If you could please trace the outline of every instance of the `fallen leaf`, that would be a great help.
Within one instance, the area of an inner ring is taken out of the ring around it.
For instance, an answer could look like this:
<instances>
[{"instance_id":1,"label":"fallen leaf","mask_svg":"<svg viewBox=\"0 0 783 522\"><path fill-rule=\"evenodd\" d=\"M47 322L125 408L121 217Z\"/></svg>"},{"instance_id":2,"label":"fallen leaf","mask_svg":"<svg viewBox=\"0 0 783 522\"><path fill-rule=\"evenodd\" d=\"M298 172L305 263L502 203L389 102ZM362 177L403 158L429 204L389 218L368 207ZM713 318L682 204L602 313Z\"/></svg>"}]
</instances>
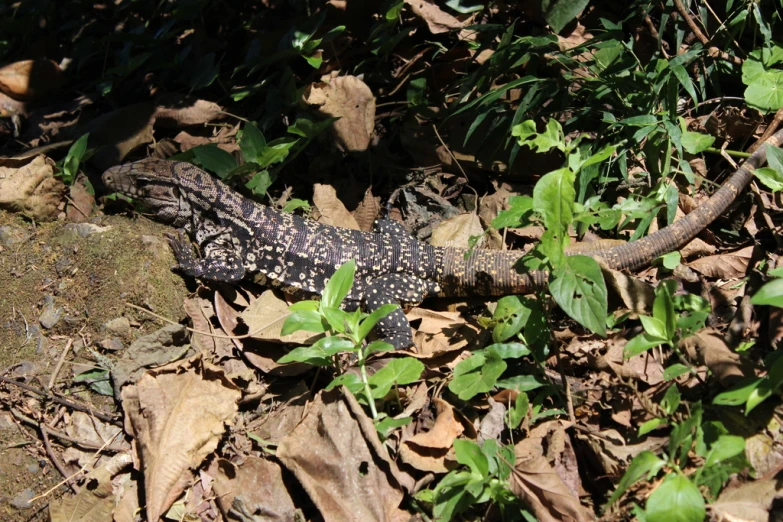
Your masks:
<instances>
[{"instance_id":1,"label":"fallen leaf","mask_svg":"<svg viewBox=\"0 0 783 522\"><path fill-rule=\"evenodd\" d=\"M283 481L280 465L265 459L254 457L247 457L239 466L224 459L218 460L218 472L213 486L221 512L226 519L232 521L241 521L248 520L247 516L253 516L252 520L260 522L267 521L295 521L296 511L294 504Z\"/></svg>"},{"instance_id":2,"label":"fallen leaf","mask_svg":"<svg viewBox=\"0 0 783 522\"><path fill-rule=\"evenodd\" d=\"M95 213L95 197L87 186L87 178L80 174L69 188L69 194L70 198L67 202L65 211L67 221L75 223L83 223L88 221Z\"/></svg>"},{"instance_id":3,"label":"fallen leaf","mask_svg":"<svg viewBox=\"0 0 783 522\"><path fill-rule=\"evenodd\" d=\"M138 147L153 141L153 124L155 120L155 107L150 103L138 103L109 112L91 121L81 132L90 134L88 148L99 148L91 160L94 165L103 170L122 162L129 153Z\"/></svg>"},{"instance_id":4,"label":"fallen leaf","mask_svg":"<svg viewBox=\"0 0 783 522\"><path fill-rule=\"evenodd\" d=\"M195 296L187 298L183 304L183 308L190 318L193 324L193 329L197 331L226 336L228 332L215 329L211 320L214 316L214 309L212 303L206 298L209 293L201 289ZM232 356L234 347L231 340L194 332L191 337L191 343L197 352L208 353L213 361L220 361Z\"/></svg>"},{"instance_id":5,"label":"fallen leaf","mask_svg":"<svg viewBox=\"0 0 783 522\"><path fill-rule=\"evenodd\" d=\"M409 6L414 13L426 22L429 29L432 34L438 34L461 29L465 26L465 22L440 9L434 1L430 0L404 0L404 3Z\"/></svg>"},{"instance_id":6,"label":"fallen leaf","mask_svg":"<svg viewBox=\"0 0 783 522\"><path fill-rule=\"evenodd\" d=\"M319 222L328 225L356 230L360 230L359 224L336 195L336 190L331 185L315 184L313 188L313 201L315 205L320 213Z\"/></svg>"},{"instance_id":7,"label":"fallen leaf","mask_svg":"<svg viewBox=\"0 0 783 522\"><path fill-rule=\"evenodd\" d=\"M353 214L355 218L360 230L367 231L372 231L374 223L377 218L380 214L381 208L378 197L373 196L372 191L372 187L368 187L361 202L359 204Z\"/></svg>"},{"instance_id":8,"label":"fallen leaf","mask_svg":"<svg viewBox=\"0 0 783 522\"><path fill-rule=\"evenodd\" d=\"M779 493L780 489L776 480L755 480L736 487L729 487L723 490L717 500L711 504L711 510L718 519L730 522L768 522L772 514L770 510L773 501Z\"/></svg>"},{"instance_id":9,"label":"fallen leaf","mask_svg":"<svg viewBox=\"0 0 783 522\"><path fill-rule=\"evenodd\" d=\"M729 387L745 377L754 376L753 368L743 361L741 357L730 349L719 332L711 328L705 328L681 341L679 346L694 359L708 367L724 387Z\"/></svg>"},{"instance_id":10,"label":"fallen leaf","mask_svg":"<svg viewBox=\"0 0 783 522\"><path fill-rule=\"evenodd\" d=\"M394 520L401 515L399 507L403 494L395 478L386 473L376 462L383 456L376 454L375 448L387 451L379 441L370 441L368 437L378 439L374 429L369 433L361 428L358 416L366 417L361 409L357 410L350 408L341 394L348 391L335 390L319 394L310 406L302 422L278 445L276 456L296 477L320 512L325 521L368 522Z\"/></svg>"},{"instance_id":11,"label":"fallen leaf","mask_svg":"<svg viewBox=\"0 0 783 522\"><path fill-rule=\"evenodd\" d=\"M149 371L134 385L122 389L122 400L125 413L125 428L135 439L136 448L139 452L145 478L146 506L147 519L157 521L183 492L193 478L193 471L216 449L222 435L238 410L237 402L242 394L235 385L226 379L222 370L205 362L198 355L185 361L174 363Z\"/></svg>"},{"instance_id":12,"label":"fallen leaf","mask_svg":"<svg viewBox=\"0 0 783 522\"><path fill-rule=\"evenodd\" d=\"M371 90L362 80L353 76L343 76L330 79L326 82L311 83L305 90L303 97L303 102L314 109L318 114L325 118L335 117L340 119L334 122L330 128L330 132L333 136L338 146L345 151L363 151L369 147L375 124L375 99Z\"/></svg>"},{"instance_id":13,"label":"fallen leaf","mask_svg":"<svg viewBox=\"0 0 783 522\"><path fill-rule=\"evenodd\" d=\"M459 312L439 312L417 307L413 307L406 315L410 322L421 320L414 335L415 349L414 356L421 358L429 358L450 352L461 351L476 339L478 335L478 330L475 326L467 324Z\"/></svg>"},{"instance_id":14,"label":"fallen leaf","mask_svg":"<svg viewBox=\"0 0 783 522\"><path fill-rule=\"evenodd\" d=\"M42 98L48 94L60 88L65 80L62 70L54 61L46 59L36 59L16 62L0 68L0 91L17 100L28 101Z\"/></svg>"},{"instance_id":15,"label":"fallen leaf","mask_svg":"<svg viewBox=\"0 0 783 522\"><path fill-rule=\"evenodd\" d=\"M445 220L439 223L433 230L430 242L433 246L445 247L466 248L470 248L469 239L473 236L483 237L484 231L482 227L478 216L473 213L465 213Z\"/></svg>"},{"instance_id":16,"label":"fallen leaf","mask_svg":"<svg viewBox=\"0 0 783 522\"><path fill-rule=\"evenodd\" d=\"M400 448L400 458L406 463L419 470L440 473L445 473L456 466L456 460L453 454L453 442L464 430L462 424L456 419L453 408L450 404L436 397L433 402L436 407L437 415L435 422L429 431L419 433L402 440Z\"/></svg>"},{"instance_id":17,"label":"fallen leaf","mask_svg":"<svg viewBox=\"0 0 783 522\"><path fill-rule=\"evenodd\" d=\"M29 218L38 221L52 221L58 216L58 206L65 191L65 186L61 181L54 177L54 162L42 155L38 155L31 161L20 167L12 167L0 166L0 208L12 211L20 212Z\"/></svg>"},{"instance_id":18,"label":"fallen leaf","mask_svg":"<svg viewBox=\"0 0 783 522\"><path fill-rule=\"evenodd\" d=\"M745 277L752 259L755 246L752 245L735 252L704 257L693 261L686 265L708 277L723 279L735 279Z\"/></svg>"},{"instance_id":19,"label":"fallen leaf","mask_svg":"<svg viewBox=\"0 0 783 522\"><path fill-rule=\"evenodd\" d=\"M240 314L240 318L246 324L251 338L259 340L296 344L311 344L322 335L301 330L285 336L281 336L282 327L290 313L288 303L277 296L274 290L267 289L258 298L251 301L246 309Z\"/></svg>"},{"instance_id":20,"label":"fallen leaf","mask_svg":"<svg viewBox=\"0 0 783 522\"><path fill-rule=\"evenodd\" d=\"M158 96L155 100L157 106L155 112L155 124L168 128L177 128L185 126L200 125L227 117L218 104L210 101L198 99L171 93L167 93Z\"/></svg>"}]
</instances>

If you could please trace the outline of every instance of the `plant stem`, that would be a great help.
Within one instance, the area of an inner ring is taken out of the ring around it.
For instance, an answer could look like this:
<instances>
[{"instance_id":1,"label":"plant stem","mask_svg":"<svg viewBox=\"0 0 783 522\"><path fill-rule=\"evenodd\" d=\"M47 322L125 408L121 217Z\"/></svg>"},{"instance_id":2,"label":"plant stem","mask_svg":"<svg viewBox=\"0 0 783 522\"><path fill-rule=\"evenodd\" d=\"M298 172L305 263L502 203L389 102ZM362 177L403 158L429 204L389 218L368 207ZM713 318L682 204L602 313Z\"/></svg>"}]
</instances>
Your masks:
<instances>
[{"instance_id":1,"label":"plant stem","mask_svg":"<svg viewBox=\"0 0 783 522\"><path fill-rule=\"evenodd\" d=\"M723 151L720 149L712 147L707 148L703 152L708 152L716 154L720 154L725 153L731 156L742 158L748 158L752 154L740 151L728 150L728 149Z\"/></svg>"},{"instance_id":2,"label":"plant stem","mask_svg":"<svg viewBox=\"0 0 783 522\"><path fill-rule=\"evenodd\" d=\"M364 387L365 394L367 398L370 408L372 415L374 421L378 416L374 400L372 396L371 389L369 383L365 365L365 358L364 349L360 350L361 358L358 362L360 367L361 377Z\"/></svg>"}]
</instances>

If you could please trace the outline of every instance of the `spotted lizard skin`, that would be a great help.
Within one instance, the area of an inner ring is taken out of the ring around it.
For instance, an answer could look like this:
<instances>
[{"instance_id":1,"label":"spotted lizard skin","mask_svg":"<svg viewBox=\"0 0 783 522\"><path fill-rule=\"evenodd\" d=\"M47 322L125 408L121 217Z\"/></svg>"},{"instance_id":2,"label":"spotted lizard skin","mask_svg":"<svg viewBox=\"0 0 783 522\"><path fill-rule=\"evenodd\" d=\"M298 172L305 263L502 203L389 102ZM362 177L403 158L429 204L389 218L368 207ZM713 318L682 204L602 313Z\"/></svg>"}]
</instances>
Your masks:
<instances>
[{"instance_id":1,"label":"spotted lizard skin","mask_svg":"<svg viewBox=\"0 0 783 522\"><path fill-rule=\"evenodd\" d=\"M346 299L346 309L361 308L369 313L385 304L417 305L426 297L475 296L494 296L529 293L545 286L548 276L544 271L520 273L513 267L523 253L516 251L472 250L434 247L411 237L399 223L389 220L378 220L372 233L325 225L262 205L242 196L204 171L188 163L148 159L110 168L103 174L103 181L110 189L140 201L155 213L156 219L180 229L180 234L169 238L182 273L202 279L233 283L251 275L259 283L306 295L320 295L329 279L340 265L350 260L356 261L355 284ZM648 264L661 255L681 248L726 210L753 177L753 169L763 165L766 148L760 147L706 203L673 224L640 240L588 253L609 268L634 270ZM379 336L398 349L413 345L411 328L402 310L397 309L378 323L376 329ZM783 140L783 130L769 138L768 143L778 146ZM196 257L185 235L189 235L199 247L202 256Z\"/></svg>"}]
</instances>

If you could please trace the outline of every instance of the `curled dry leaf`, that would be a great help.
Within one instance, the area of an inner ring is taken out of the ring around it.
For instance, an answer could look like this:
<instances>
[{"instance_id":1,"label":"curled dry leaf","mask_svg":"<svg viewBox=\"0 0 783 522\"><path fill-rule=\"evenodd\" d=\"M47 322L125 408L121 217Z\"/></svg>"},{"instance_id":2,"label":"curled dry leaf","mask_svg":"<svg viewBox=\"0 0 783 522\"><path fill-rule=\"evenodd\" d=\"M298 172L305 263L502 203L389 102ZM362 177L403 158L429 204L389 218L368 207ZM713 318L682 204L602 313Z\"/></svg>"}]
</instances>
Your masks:
<instances>
[{"instance_id":1,"label":"curled dry leaf","mask_svg":"<svg viewBox=\"0 0 783 522\"><path fill-rule=\"evenodd\" d=\"M715 502L711 504L711 510L718 519L734 522L766 522L772 518L770 510L774 499L778 496L780 489L776 480L756 480L739 486L726 488Z\"/></svg>"},{"instance_id":2,"label":"curled dry leaf","mask_svg":"<svg viewBox=\"0 0 783 522\"><path fill-rule=\"evenodd\" d=\"M119 163L135 148L153 141L153 124L155 120L155 107L150 103L139 103L112 111L97 118L89 123L82 133L90 132L89 147L99 148L91 161L101 169L106 169Z\"/></svg>"},{"instance_id":3,"label":"curled dry leaf","mask_svg":"<svg viewBox=\"0 0 783 522\"><path fill-rule=\"evenodd\" d=\"M226 117L219 105L213 102L174 94L163 94L156 98L155 122L163 127L172 128L195 125L201 125L211 121Z\"/></svg>"},{"instance_id":4,"label":"curled dry leaf","mask_svg":"<svg viewBox=\"0 0 783 522\"><path fill-rule=\"evenodd\" d=\"M715 255L701 258L688 263L688 266L704 275L708 277L724 279L735 279L745 277L752 259L755 246L752 245L735 252Z\"/></svg>"},{"instance_id":5,"label":"curled dry leaf","mask_svg":"<svg viewBox=\"0 0 783 522\"><path fill-rule=\"evenodd\" d=\"M473 236L483 236L484 232L478 216L472 212L455 216L440 222L433 230L430 242L433 246L464 248L470 248L469 239Z\"/></svg>"},{"instance_id":6,"label":"curled dry leaf","mask_svg":"<svg viewBox=\"0 0 783 522\"><path fill-rule=\"evenodd\" d=\"M707 366L724 387L729 387L745 377L750 377L754 376L753 368L743 361L739 355L731 350L719 332L711 328L705 328L680 342L680 347L694 359Z\"/></svg>"},{"instance_id":7,"label":"curled dry leaf","mask_svg":"<svg viewBox=\"0 0 783 522\"><path fill-rule=\"evenodd\" d=\"M315 184L314 186L313 201L321 215L318 221L323 224L356 230L360 230L359 224L342 202L337 196L336 191L331 185Z\"/></svg>"},{"instance_id":8,"label":"curled dry leaf","mask_svg":"<svg viewBox=\"0 0 783 522\"><path fill-rule=\"evenodd\" d=\"M65 191L65 187L63 183L54 177L54 163L43 155L39 155L25 165L18 167L10 167L0 166L0 208L23 213L26 216L37 221L52 221L58 216L58 206Z\"/></svg>"},{"instance_id":9,"label":"curled dry leaf","mask_svg":"<svg viewBox=\"0 0 783 522\"><path fill-rule=\"evenodd\" d=\"M256 514L267 513L274 516L259 518L253 517L252 520L266 520L278 522L291 522L295 520L296 510L293 502L283 481L280 464L261 458L249 457L238 466L225 459L218 460L218 470L213 487L219 507L225 518L230 521L248 521L247 514Z\"/></svg>"},{"instance_id":10,"label":"curled dry leaf","mask_svg":"<svg viewBox=\"0 0 783 522\"><path fill-rule=\"evenodd\" d=\"M135 438L145 478L147 520L157 521L182 493L193 477L193 472L216 447L225 429L236 413L241 392L225 376L222 370L205 362L198 355L190 359L151 370L141 378L137 384L123 388L122 395L126 430Z\"/></svg>"},{"instance_id":11,"label":"curled dry leaf","mask_svg":"<svg viewBox=\"0 0 783 522\"><path fill-rule=\"evenodd\" d=\"M121 454L116 456L104 465L94 470L87 476L85 485L77 495L52 501L49 507L51 522L106 522L112 520L112 515L115 505L115 499L113 494L112 479L119 471L133 462L129 454Z\"/></svg>"},{"instance_id":12,"label":"curled dry leaf","mask_svg":"<svg viewBox=\"0 0 783 522\"><path fill-rule=\"evenodd\" d=\"M63 84L65 79L62 71L56 63L47 59L36 59L16 62L0 68L0 91L17 100L29 101L39 99L60 88Z\"/></svg>"},{"instance_id":13,"label":"curled dry leaf","mask_svg":"<svg viewBox=\"0 0 783 522\"><path fill-rule=\"evenodd\" d=\"M362 429L360 420L356 416L361 416L371 423L361 409L350 408L340 390L319 394L310 406L303 420L279 445L276 455L296 477L320 511L325 521L371 522L396 520L401 513L398 507L404 495L393 473L384 472L392 463L386 459L383 467L375 463L384 459L374 448L386 449L377 440L377 432Z\"/></svg>"},{"instance_id":14,"label":"curled dry leaf","mask_svg":"<svg viewBox=\"0 0 783 522\"><path fill-rule=\"evenodd\" d=\"M214 316L215 312L213 307L209 300L203 295L207 293L201 288L195 297L191 297L186 299L183 305L185 311L192 320L194 330L207 333L222 335L227 335L226 331L220 330L216 331L211 320ZM197 352L205 352L211 355L213 360L219 361L229 357L233 354L233 344L231 340L194 332L191 338L191 343Z\"/></svg>"},{"instance_id":15,"label":"curled dry leaf","mask_svg":"<svg viewBox=\"0 0 783 522\"><path fill-rule=\"evenodd\" d=\"M291 313L286 302L278 297L273 290L266 290L256 299L250 302L247 308L240 314L240 318L247 326L251 338L261 340L297 344L311 344L320 337L320 334L315 334L301 330L285 336L281 335L282 328L286 319Z\"/></svg>"},{"instance_id":16,"label":"curled dry leaf","mask_svg":"<svg viewBox=\"0 0 783 522\"><path fill-rule=\"evenodd\" d=\"M419 470L440 473L445 473L456 466L456 461L453 452L453 442L464 430L462 424L456 419L453 408L450 404L436 397L433 401L436 407L437 415L435 422L431 429L426 432L419 433L403 440L400 447L400 456L404 462Z\"/></svg>"},{"instance_id":17,"label":"curled dry leaf","mask_svg":"<svg viewBox=\"0 0 783 522\"><path fill-rule=\"evenodd\" d=\"M359 78L352 76L344 76L330 79L328 83L324 82L312 83L307 87L303 96L303 102L314 109L318 114L325 118L336 117L341 119L334 122L330 129L338 146L345 151L362 151L368 148L373 133L375 116L375 100L369 87Z\"/></svg>"},{"instance_id":18,"label":"curled dry leaf","mask_svg":"<svg viewBox=\"0 0 783 522\"><path fill-rule=\"evenodd\" d=\"M465 26L466 22L459 19L444 11L432 0L404 0L404 3L409 6L414 13L426 22L429 29L432 34L438 34L461 29Z\"/></svg>"}]
</instances>

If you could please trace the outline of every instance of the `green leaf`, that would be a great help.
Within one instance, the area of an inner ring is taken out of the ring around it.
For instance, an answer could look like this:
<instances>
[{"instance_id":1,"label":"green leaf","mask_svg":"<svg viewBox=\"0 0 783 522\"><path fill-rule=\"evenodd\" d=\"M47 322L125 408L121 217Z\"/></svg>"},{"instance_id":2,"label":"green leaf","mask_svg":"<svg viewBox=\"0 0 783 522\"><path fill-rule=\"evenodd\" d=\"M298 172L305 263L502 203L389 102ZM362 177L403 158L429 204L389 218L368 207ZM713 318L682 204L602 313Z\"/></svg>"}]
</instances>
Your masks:
<instances>
[{"instance_id":1,"label":"green leaf","mask_svg":"<svg viewBox=\"0 0 783 522\"><path fill-rule=\"evenodd\" d=\"M498 378L505 370L507 365L494 350L488 350L481 353L475 353L467 359L458 363L453 372L453 378L449 385L449 390L458 395L461 400L468 400L480 393L485 393L492 390Z\"/></svg>"},{"instance_id":2,"label":"green leaf","mask_svg":"<svg viewBox=\"0 0 783 522\"><path fill-rule=\"evenodd\" d=\"M674 307L674 302L672 297L674 281L663 281L656 289L656 297L653 304L653 317L662 323L664 329L660 336L669 340L673 339L675 333L677 317ZM647 332L654 336L658 335L650 331Z\"/></svg>"},{"instance_id":3,"label":"green leaf","mask_svg":"<svg viewBox=\"0 0 783 522\"><path fill-rule=\"evenodd\" d=\"M711 446L709 451L706 456L704 467L709 467L739 455L745 451L745 439L740 436L723 434Z\"/></svg>"},{"instance_id":4,"label":"green leaf","mask_svg":"<svg viewBox=\"0 0 783 522\"><path fill-rule=\"evenodd\" d=\"M360 323L358 334L360 339L364 339L381 319L385 317L395 310L401 307L397 304L386 304L379 307L375 310Z\"/></svg>"},{"instance_id":5,"label":"green leaf","mask_svg":"<svg viewBox=\"0 0 783 522\"><path fill-rule=\"evenodd\" d=\"M526 391L531 391L548 385L549 383L534 375L519 375L504 379L496 381L496 386L503 389L513 389L521 392Z\"/></svg>"},{"instance_id":6,"label":"green leaf","mask_svg":"<svg viewBox=\"0 0 783 522\"><path fill-rule=\"evenodd\" d=\"M764 284L755 294L751 299L751 303L755 305L768 305L783 308L783 278L779 279L775 279Z\"/></svg>"},{"instance_id":7,"label":"green leaf","mask_svg":"<svg viewBox=\"0 0 783 522\"><path fill-rule=\"evenodd\" d=\"M715 138L714 136L704 134L696 132L687 131L683 133L681 141L682 146L689 154L697 154L702 152L713 145Z\"/></svg>"},{"instance_id":8,"label":"green leaf","mask_svg":"<svg viewBox=\"0 0 783 522\"><path fill-rule=\"evenodd\" d=\"M394 346L386 342L380 340L376 340L366 346L365 350L367 355L394 350Z\"/></svg>"},{"instance_id":9,"label":"green leaf","mask_svg":"<svg viewBox=\"0 0 783 522\"><path fill-rule=\"evenodd\" d=\"M706 514L705 502L699 490L689 479L678 473L670 473L648 498L646 505L647 522L703 522Z\"/></svg>"},{"instance_id":10,"label":"green leaf","mask_svg":"<svg viewBox=\"0 0 783 522\"><path fill-rule=\"evenodd\" d=\"M663 378L666 382L674 379L690 371L690 367L680 363L676 363L664 369Z\"/></svg>"},{"instance_id":11,"label":"green leaf","mask_svg":"<svg viewBox=\"0 0 783 522\"><path fill-rule=\"evenodd\" d=\"M356 263L353 259L340 266L330 278L326 284L323 292L321 301L323 306L334 308L339 307L343 300L349 293L354 281L354 277L356 269Z\"/></svg>"},{"instance_id":12,"label":"green leaf","mask_svg":"<svg viewBox=\"0 0 783 522\"><path fill-rule=\"evenodd\" d=\"M783 151L780 147L776 147L766 142L765 149L767 162L770 168L774 169L782 178L783 176Z\"/></svg>"},{"instance_id":13,"label":"green leaf","mask_svg":"<svg viewBox=\"0 0 783 522\"><path fill-rule=\"evenodd\" d=\"M299 142L299 138L295 138L288 136L278 138L268 143L266 147L262 148L259 154L258 154L256 162L260 167L265 168L273 164L281 162L288 156L291 149Z\"/></svg>"},{"instance_id":14,"label":"green leaf","mask_svg":"<svg viewBox=\"0 0 783 522\"><path fill-rule=\"evenodd\" d=\"M746 403L746 415L757 406L772 395L773 393L777 392L783 382L783 357L779 357L772 365L767 375L759 382L758 386L752 389Z\"/></svg>"},{"instance_id":15,"label":"green leaf","mask_svg":"<svg viewBox=\"0 0 783 522\"><path fill-rule=\"evenodd\" d=\"M545 227L552 230L563 231L573 222L575 196L574 183L574 173L569 169L559 169L543 175L535 185L533 193L533 210L539 213L543 218Z\"/></svg>"},{"instance_id":16,"label":"green leaf","mask_svg":"<svg viewBox=\"0 0 783 522\"><path fill-rule=\"evenodd\" d=\"M531 308L526 305L526 299L518 296L505 296L498 300L496 308L492 318L500 322L493 329L493 341L500 343L518 334L526 324L532 313Z\"/></svg>"},{"instance_id":17,"label":"green leaf","mask_svg":"<svg viewBox=\"0 0 783 522\"><path fill-rule=\"evenodd\" d=\"M593 332L603 336L606 332L606 319L608 312L608 305L607 290L599 264L595 259L587 256L577 255L566 257L564 264L553 271L553 279L550 284L550 291L557 304L572 318Z\"/></svg>"},{"instance_id":18,"label":"green leaf","mask_svg":"<svg viewBox=\"0 0 783 522\"><path fill-rule=\"evenodd\" d=\"M769 167L764 167L753 170L753 174L758 180L769 189L774 192L779 192L783 190L783 173L775 170Z\"/></svg>"},{"instance_id":19,"label":"green leaf","mask_svg":"<svg viewBox=\"0 0 783 522\"><path fill-rule=\"evenodd\" d=\"M483 4L478 2L475 0L446 0L444 4L461 14L468 14L482 10L484 8Z\"/></svg>"},{"instance_id":20,"label":"green leaf","mask_svg":"<svg viewBox=\"0 0 783 522\"><path fill-rule=\"evenodd\" d=\"M288 335L297 331L302 330L310 332L321 333L327 331L322 321L322 317L317 311L309 310L297 310L290 314L286 319L281 330L281 336Z\"/></svg>"},{"instance_id":21,"label":"green leaf","mask_svg":"<svg viewBox=\"0 0 783 522\"><path fill-rule=\"evenodd\" d=\"M508 411L508 424L511 429L516 429L521 423L527 415L529 408L529 399L527 394L521 391L517 396L513 406Z\"/></svg>"},{"instance_id":22,"label":"green leaf","mask_svg":"<svg viewBox=\"0 0 783 522\"><path fill-rule=\"evenodd\" d=\"M544 17L554 33L558 33L580 13L588 4L590 0L541 0L540 5L541 10Z\"/></svg>"},{"instance_id":23,"label":"green leaf","mask_svg":"<svg viewBox=\"0 0 783 522\"><path fill-rule=\"evenodd\" d=\"M242 154L242 156L245 162L254 162L260 165L259 158L263 149L267 146L266 140L260 130L251 122L247 122L244 127L241 136L238 141Z\"/></svg>"},{"instance_id":24,"label":"green leaf","mask_svg":"<svg viewBox=\"0 0 783 522\"><path fill-rule=\"evenodd\" d=\"M680 393L676 384L674 384L668 388L661 401L661 406L665 412L671 415L676 411L680 404L681 398Z\"/></svg>"},{"instance_id":25,"label":"green leaf","mask_svg":"<svg viewBox=\"0 0 783 522\"><path fill-rule=\"evenodd\" d=\"M339 352L348 351L353 348L353 343L345 339L337 337L326 337L311 346L304 346L295 348L276 362L282 364L294 362L301 362L317 366L330 366L332 363L332 356ZM322 344L320 341L331 340Z\"/></svg>"},{"instance_id":26,"label":"green leaf","mask_svg":"<svg viewBox=\"0 0 783 522\"><path fill-rule=\"evenodd\" d=\"M364 384L359 373L346 373L335 378L325 387L325 391L329 391L340 386L345 386L352 394L356 395L362 393L364 390Z\"/></svg>"},{"instance_id":27,"label":"green leaf","mask_svg":"<svg viewBox=\"0 0 783 522\"><path fill-rule=\"evenodd\" d=\"M667 339L665 324L660 320L650 316L640 315L639 318L647 334L654 338L661 339Z\"/></svg>"},{"instance_id":28,"label":"green leaf","mask_svg":"<svg viewBox=\"0 0 783 522\"><path fill-rule=\"evenodd\" d=\"M713 405L737 406L746 403L754 390L761 384L765 377L759 377L757 378L751 378L743 379L736 384L731 389L717 395L713 400Z\"/></svg>"},{"instance_id":29,"label":"green leaf","mask_svg":"<svg viewBox=\"0 0 783 522\"><path fill-rule=\"evenodd\" d=\"M679 251L675 251L670 253L662 255L660 258L664 267L670 270L674 270L681 262L681 255Z\"/></svg>"},{"instance_id":30,"label":"green leaf","mask_svg":"<svg viewBox=\"0 0 783 522\"><path fill-rule=\"evenodd\" d=\"M745 91L744 95L747 103L752 107L764 112L774 112L783 107L783 71L775 70L770 70L755 78Z\"/></svg>"},{"instance_id":31,"label":"green leaf","mask_svg":"<svg viewBox=\"0 0 783 522\"><path fill-rule=\"evenodd\" d=\"M295 210L302 208L308 210L310 209L310 205L307 201L295 198L288 201L285 205L282 210L287 213L291 213Z\"/></svg>"},{"instance_id":32,"label":"green leaf","mask_svg":"<svg viewBox=\"0 0 783 522\"><path fill-rule=\"evenodd\" d=\"M375 423L376 430L384 441L395 428L401 427L411 423L413 418L409 417L405 417L398 419L387 417Z\"/></svg>"},{"instance_id":33,"label":"green leaf","mask_svg":"<svg viewBox=\"0 0 783 522\"><path fill-rule=\"evenodd\" d=\"M497 343L489 346L485 349L494 351L503 359L516 359L530 355L531 351L523 343Z\"/></svg>"},{"instance_id":34,"label":"green leaf","mask_svg":"<svg viewBox=\"0 0 783 522\"><path fill-rule=\"evenodd\" d=\"M658 346L667 342L667 339L664 339L652 336L646 332L629 340L624 349L623 355L624 359L628 359L644 352L651 348Z\"/></svg>"},{"instance_id":35,"label":"green leaf","mask_svg":"<svg viewBox=\"0 0 783 522\"><path fill-rule=\"evenodd\" d=\"M528 196L513 196L509 198L509 208L500 212L491 222L491 226L496 229L500 229L508 227L518 227L526 224L531 213L533 205L533 199Z\"/></svg>"},{"instance_id":36,"label":"green leaf","mask_svg":"<svg viewBox=\"0 0 783 522\"><path fill-rule=\"evenodd\" d=\"M350 319L350 314L338 308L329 307L322 304L320 311L321 315L326 319L330 326L335 332L342 333L346 333L346 324Z\"/></svg>"},{"instance_id":37,"label":"green leaf","mask_svg":"<svg viewBox=\"0 0 783 522\"><path fill-rule=\"evenodd\" d=\"M645 450L640 453L632 460L614 492L610 498L607 505L611 505L621 498L621 497L627 489L646 475L648 480L657 474L660 469L667 463L648 450Z\"/></svg>"},{"instance_id":38,"label":"green leaf","mask_svg":"<svg viewBox=\"0 0 783 522\"><path fill-rule=\"evenodd\" d=\"M475 479L484 479L488 477L489 471L489 462L479 446L475 443L469 440L463 439L456 439L453 443L456 458L459 463L468 466Z\"/></svg>"},{"instance_id":39,"label":"green leaf","mask_svg":"<svg viewBox=\"0 0 783 522\"><path fill-rule=\"evenodd\" d=\"M644 422L639 428L638 432L638 436L641 437L663 425L666 424L666 420L661 418L654 418Z\"/></svg>"},{"instance_id":40,"label":"green leaf","mask_svg":"<svg viewBox=\"0 0 783 522\"><path fill-rule=\"evenodd\" d=\"M193 153L194 162L207 170L216 174L219 178L223 179L233 170L237 167L237 162L231 154L221 149L215 144L207 144L194 147L188 151Z\"/></svg>"},{"instance_id":41,"label":"green leaf","mask_svg":"<svg viewBox=\"0 0 783 522\"><path fill-rule=\"evenodd\" d=\"M406 357L389 361L388 364L369 377L368 380L371 386L373 398L377 399L386 396L394 385L405 385L416 381L420 378L424 368L424 364L415 358Z\"/></svg>"},{"instance_id":42,"label":"green leaf","mask_svg":"<svg viewBox=\"0 0 783 522\"><path fill-rule=\"evenodd\" d=\"M426 78L423 77L417 78L409 82L406 93L409 105L413 107L419 106L423 106L427 104L426 91L427 82Z\"/></svg>"}]
</instances>

